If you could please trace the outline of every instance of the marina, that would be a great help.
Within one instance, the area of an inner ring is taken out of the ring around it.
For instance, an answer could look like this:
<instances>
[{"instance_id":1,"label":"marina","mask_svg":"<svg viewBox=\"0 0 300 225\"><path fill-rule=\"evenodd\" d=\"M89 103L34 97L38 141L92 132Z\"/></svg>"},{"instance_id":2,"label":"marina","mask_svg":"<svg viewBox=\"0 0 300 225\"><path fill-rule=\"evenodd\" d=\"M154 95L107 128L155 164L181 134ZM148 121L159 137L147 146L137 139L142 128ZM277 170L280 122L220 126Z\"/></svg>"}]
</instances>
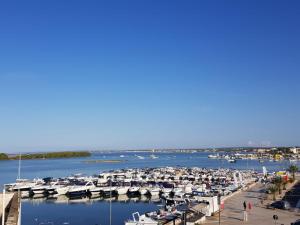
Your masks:
<instances>
[{"instance_id":1,"label":"marina","mask_svg":"<svg viewBox=\"0 0 300 225\"><path fill-rule=\"evenodd\" d=\"M157 158L153 159L149 153L128 153L122 154L113 152L104 154L93 154L88 160L110 159L114 160L122 158L127 160L117 164L84 164L81 159L43 160L22 161L21 179L17 180L10 176L10 182L5 182L7 191L14 191L21 190L22 196L22 224L81 224L71 212L78 210L85 213L81 217L94 221L91 224L131 224L147 216L152 219L152 223L165 224L183 218L184 207L198 206L202 209L192 210L187 213L189 219L192 214L194 219L196 214L202 220L209 217L218 210L217 197L219 193L222 199L227 199L235 193L263 177L262 165L266 165L270 174L290 165L289 161L283 162L266 162L262 164L256 160L239 160L235 163L231 163L224 160L212 160L208 158L208 153L154 153ZM119 206L122 212L113 217L112 221L107 220L110 212L114 215ZM62 166L68 167L71 175L66 174L59 170ZM18 174L18 163L10 161L10 166L15 165L14 174ZM45 214L39 210L46 209L56 211L52 214ZM102 216L90 216L93 212L97 215L96 208ZM136 155L143 156L145 159L139 159ZM47 172L43 172L43 168L48 168ZM1 162L5 166L9 162ZM61 176L49 177L56 174ZM55 163L56 167L50 167ZM2 167L6 170L10 167ZM202 202L206 202L205 208ZM204 167L198 165L208 165ZM158 166L163 164L167 166ZM30 169L34 171L29 173ZM135 213L135 217L131 216ZM177 165L182 164L187 166Z\"/></svg>"},{"instance_id":2,"label":"marina","mask_svg":"<svg viewBox=\"0 0 300 225\"><path fill-rule=\"evenodd\" d=\"M84 203L89 204L95 201L111 201L130 202L150 202L161 203L163 207L159 207L150 213L140 215L139 212L134 212L133 220L128 220L124 225L141 224L165 224L182 218L182 217L196 212L200 220L215 213L219 208L216 198L224 198L260 179L264 176L254 171L243 171L227 169L210 169L195 167L190 168L186 167L166 167L162 168L148 168L115 170L103 172L96 176L85 176L81 174L77 174L62 178L48 178L30 180L26 179L17 179L15 183L5 184L6 192L21 192L22 198L34 204L44 201L49 201L67 204L76 203ZM192 206L202 205L201 210L195 211Z\"/></svg>"}]
</instances>

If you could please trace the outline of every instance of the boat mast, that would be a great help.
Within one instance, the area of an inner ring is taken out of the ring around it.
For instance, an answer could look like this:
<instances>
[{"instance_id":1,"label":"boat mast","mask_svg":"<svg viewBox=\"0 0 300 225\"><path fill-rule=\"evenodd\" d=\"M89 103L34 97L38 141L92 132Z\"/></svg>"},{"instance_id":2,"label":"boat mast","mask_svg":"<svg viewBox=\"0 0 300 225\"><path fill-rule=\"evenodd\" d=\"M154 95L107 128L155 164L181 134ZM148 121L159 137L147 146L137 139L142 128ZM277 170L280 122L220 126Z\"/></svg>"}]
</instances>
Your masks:
<instances>
[{"instance_id":1,"label":"boat mast","mask_svg":"<svg viewBox=\"0 0 300 225\"><path fill-rule=\"evenodd\" d=\"M18 221L18 225L21 225L21 193L19 188L18 190L18 196L19 212ZM18 175L18 179L19 179L21 178L20 174L21 176L21 152L19 155L19 160Z\"/></svg>"},{"instance_id":2,"label":"boat mast","mask_svg":"<svg viewBox=\"0 0 300 225\"><path fill-rule=\"evenodd\" d=\"M111 204L112 198L112 180L110 180L110 225L111 225L112 219L111 214L112 208Z\"/></svg>"},{"instance_id":3,"label":"boat mast","mask_svg":"<svg viewBox=\"0 0 300 225\"><path fill-rule=\"evenodd\" d=\"M19 155L19 160L18 173L18 179L22 178L20 177L21 171L21 152Z\"/></svg>"}]
</instances>

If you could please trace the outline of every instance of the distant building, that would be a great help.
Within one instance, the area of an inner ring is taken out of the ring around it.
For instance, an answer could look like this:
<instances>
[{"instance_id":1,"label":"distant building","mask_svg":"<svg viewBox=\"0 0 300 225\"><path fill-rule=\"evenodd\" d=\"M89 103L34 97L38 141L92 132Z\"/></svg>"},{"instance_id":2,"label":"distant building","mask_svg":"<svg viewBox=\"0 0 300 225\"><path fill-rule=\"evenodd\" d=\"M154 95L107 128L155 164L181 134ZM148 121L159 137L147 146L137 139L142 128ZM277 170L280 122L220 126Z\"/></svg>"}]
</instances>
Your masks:
<instances>
[{"instance_id":1,"label":"distant building","mask_svg":"<svg viewBox=\"0 0 300 225\"><path fill-rule=\"evenodd\" d=\"M267 151L267 149L262 149L264 148L260 149L257 149L257 153L266 153Z\"/></svg>"},{"instance_id":2,"label":"distant building","mask_svg":"<svg viewBox=\"0 0 300 225\"><path fill-rule=\"evenodd\" d=\"M289 149L291 150L290 151L294 154L300 154L300 148L294 147Z\"/></svg>"}]
</instances>

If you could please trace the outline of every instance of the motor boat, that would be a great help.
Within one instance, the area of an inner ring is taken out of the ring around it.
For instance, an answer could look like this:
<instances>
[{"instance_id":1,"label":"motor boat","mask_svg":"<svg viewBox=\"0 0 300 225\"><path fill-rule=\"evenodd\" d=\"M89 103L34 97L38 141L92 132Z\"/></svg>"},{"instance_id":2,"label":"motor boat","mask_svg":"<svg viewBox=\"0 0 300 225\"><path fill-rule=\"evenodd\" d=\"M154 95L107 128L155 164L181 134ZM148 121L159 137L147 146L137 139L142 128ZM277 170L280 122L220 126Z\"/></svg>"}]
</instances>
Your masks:
<instances>
[{"instance_id":1,"label":"motor boat","mask_svg":"<svg viewBox=\"0 0 300 225\"><path fill-rule=\"evenodd\" d=\"M149 217L148 217L144 214L145 215L141 215L137 212L136 212L132 214L133 218L134 219L125 222L125 225L158 225L158 222Z\"/></svg>"},{"instance_id":2,"label":"motor boat","mask_svg":"<svg viewBox=\"0 0 300 225\"><path fill-rule=\"evenodd\" d=\"M95 187L93 183L92 182L88 182L84 185L75 185L70 187L67 193L68 195L73 196L84 195L88 192L91 187Z\"/></svg>"},{"instance_id":3,"label":"motor boat","mask_svg":"<svg viewBox=\"0 0 300 225\"><path fill-rule=\"evenodd\" d=\"M139 191L140 187L130 187L128 190L128 194L139 194Z\"/></svg>"},{"instance_id":4,"label":"motor boat","mask_svg":"<svg viewBox=\"0 0 300 225\"><path fill-rule=\"evenodd\" d=\"M128 186L120 186L122 187L118 187L117 190L118 195L123 195L127 194L128 191L130 187Z\"/></svg>"},{"instance_id":5,"label":"motor boat","mask_svg":"<svg viewBox=\"0 0 300 225\"><path fill-rule=\"evenodd\" d=\"M117 187L115 186L111 186L113 187L104 187L102 190L104 195L109 196L110 195L114 195L117 191Z\"/></svg>"},{"instance_id":6,"label":"motor boat","mask_svg":"<svg viewBox=\"0 0 300 225\"><path fill-rule=\"evenodd\" d=\"M48 188L48 186L42 185L38 185L36 186L35 186L31 188L31 192L34 194L44 194L45 193L47 188Z\"/></svg>"},{"instance_id":7,"label":"motor boat","mask_svg":"<svg viewBox=\"0 0 300 225\"><path fill-rule=\"evenodd\" d=\"M90 186L88 190L91 195L99 195L103 190L103 188L94 186L91 186L91 188Z\"/></svg>"},{"instance_id":8,"label":"motor boat","mask_svg":"<svg viewBox=\"0 0 300 225\"><path fill-rule=\"evenodd\" d=\"M149 193L147 192L149 192L147 188L143 188L143 187L139 189L139 191L141 195L145 195Z\"/></svg>"},{"instance_id":9,"label":"motor boat","mask_svg":"<svg viewBox=\"0 0 300 225\"><path fill-rule=\"evenodd\" d=\"M158 187L155 187L150 189L150 193L152 196L155 195L159 195L161 191L162 190Z\"/></svg>"},{"instance_id":10,"label":"motor boat","mask_svg":"<svg viewBox=\"0 0 300 225\"><path fill-rule=\"evenodd\" d=\"M151 154L150 157L152 159L157 159L159 157L154 155L155 154Z\"/></svg>"},{"instance_id":11,"label":"motor boat","mask_svg":"<svg viewBox=\"0 0 300 225\"><path fill-rule=\"evenodd\" d=\"M71 187L65 186L58 186L57 188L56 186L55 192L59 195L66 195L70 188Z\"/></svg>"},{"instance_id":12,"label":"motor boat","mask_svg":"<svg viewBox=\"0 0 300 225\"><path fill-rule=\"evenodd\" d=\"M173 188L163 188L162 191L164 194L171 194L171 193L173 190Z\"/></svg>"}]
</instances>

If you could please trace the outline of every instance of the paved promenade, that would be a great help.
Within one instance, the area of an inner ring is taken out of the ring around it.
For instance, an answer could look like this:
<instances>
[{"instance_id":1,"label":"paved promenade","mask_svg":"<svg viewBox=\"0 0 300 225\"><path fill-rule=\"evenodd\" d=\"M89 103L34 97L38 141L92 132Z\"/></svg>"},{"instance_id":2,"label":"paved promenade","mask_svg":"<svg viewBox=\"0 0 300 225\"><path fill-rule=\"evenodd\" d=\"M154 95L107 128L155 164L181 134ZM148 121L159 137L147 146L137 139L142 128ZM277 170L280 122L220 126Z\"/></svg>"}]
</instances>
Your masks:
<instances>
[{"instance_id":1,"label":"paved promenade","mask_svg":"<svg viewBox=\"0 0 300 225\"><path fill-rule=\"evenodd\" d=\"M277 224L289 225L296 220L300 218L300 211L296 212L289 211L276 209L276 210L271 209L267 209L266 207L261 205L259 198L264 194L262 194L263 184L257 184L249 190L238 193L225 201L225 207L221 214L221 225L238 225L242 224L255 225L261 225L259 224L268 225L274 225L273 215L277 214L278 218ZM251 202L252 208L248 214L248 222L243 221L243 201ZM218 224L218 216L213 217L207 217L207 220L205 224Z\"/></svg>"},{"instance_id":2,"label":"paved promenade","mask_svg":"<svg viewBox=\"0 0 300 225\"><path fill-rule=\"evenodd\" d=\"M13 193L7 193L9 194L5 194L5 200L4 205L5 205L4 207L6 208L8 204L9 204L12 199L14 195ZM4 194L0 193L0 223L2 223L2 219L3 205L3 195Z\"/></svg>"},{"instance_id":3,"label":"paved promenade","mask_svg":"<svg viewBox=\"0 0 300 225\"><path fill-rule=\"evenodd\" d=\"M5 207L7 207L7 206L13 197L13 193L8 193L4 196L6 196L5 199ZM3 195L4 194L0 193L0 218L2 218L3 206Z\"/></svg>"}]
</instances>

